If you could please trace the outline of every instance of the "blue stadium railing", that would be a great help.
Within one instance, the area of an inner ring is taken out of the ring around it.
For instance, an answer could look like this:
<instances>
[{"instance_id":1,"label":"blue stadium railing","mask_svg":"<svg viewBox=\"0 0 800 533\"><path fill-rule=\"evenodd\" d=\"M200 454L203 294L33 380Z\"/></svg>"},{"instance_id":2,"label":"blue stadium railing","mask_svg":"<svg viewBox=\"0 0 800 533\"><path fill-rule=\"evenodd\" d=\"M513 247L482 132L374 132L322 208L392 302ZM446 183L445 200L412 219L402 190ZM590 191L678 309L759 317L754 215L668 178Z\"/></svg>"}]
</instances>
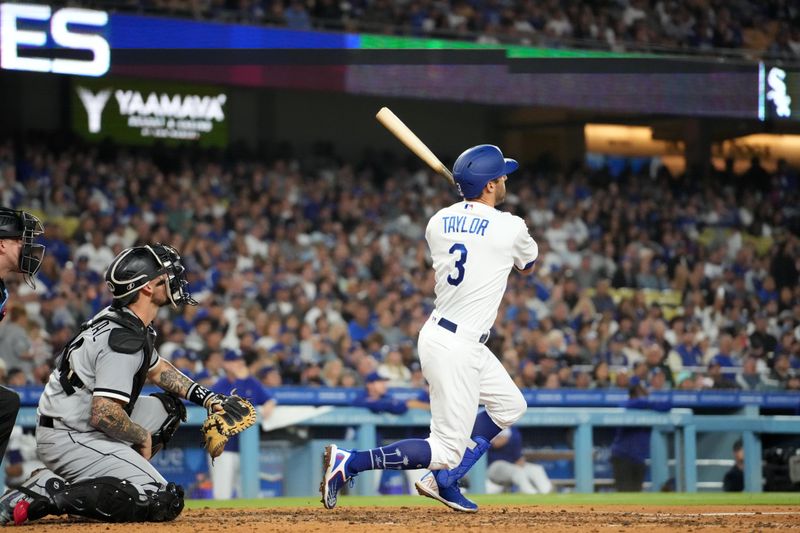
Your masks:
<instances>
[{"instance_id":1,"label":"blue stadium railing","mask_svg":"<svg viewBox=\"0 0 800 533\"><path fill-rule=\"evenodd\" d=\"M668 480L668 437L673 436L676 453L675 474L678 490L697 492L697 433L712 432L736 432L742 434L745 457L745 490L756 493L762 491L761 452L760 434L767 433L800 435L800 394L780 392L704 391L673 391L652 393L650 399L671 401L673 409L666 413L627 410L619 406L628 398L625 390L565 390L525 390L524 394L531 408L517 425L521 427L560 427L573 429L575 488L578 493L594 491L593 467L593 429L597 427L648 426L653 428L651 440L651 486L658 488ZM304 419L299 425L356 427L356 437L352 445L367 449L377 444L377 427L426 427L429 423L429 412L422 410L411 410L404 415L374 414L363 408L349 407L362 392L358 389L284 387L273 390L280 406L335 406L335 408ZM241 439L241 454L243 497L250 498L258 496L259 472L251 466L258 463L259 431L253 428L243 433ZM320 473L319 443L310 442L306 461L294 462L291 478L301 481L292 495L308 495L314 492ZM36 423L35 407L42 388L31 387L19 390L23 405L17 422L29 428ZM485 458L471 471L471 482L475 488L484 487L486 466ZM191 405L187 426L200 426L206 417L203 409ZM418 398L422 391L396 388L389 392L398 399ZM731 409L731 415L695 415L692 409ZM359 483L355 489L362 494L372 494L375 490L373 483ZM761 409L775 410L783 414L775 416L762 414Z\"/></svg>"},{"instance_id":2,"label":"blue stadium railing","mask_svg":"<svg viewBox=\"0 0 800 533\"><path fill-rule=\"evenodd\" d=\"M651 393L649 398L654 401L670 401L673 407L698 408L736 408L752 405L765 408L796 410L800 416L800 393L775 391L767 392L711 389L702 391L680 390L656 391ZM626 390L615 388L609 389L526 389L522 391L530 407L619 407L629 398ZM279 405L320 405L351 406L358 397L363 395L363 390L355 388L303 387L285 386L271 390ZM37 406L43 388L34 386L13 389L20 394L22 406ZM388 392L396 400L425 399L425 391L418 389L393 389ZM146 395L159 389L153 387L146 387L141 394Z\"/></svg>"}]
</instances>

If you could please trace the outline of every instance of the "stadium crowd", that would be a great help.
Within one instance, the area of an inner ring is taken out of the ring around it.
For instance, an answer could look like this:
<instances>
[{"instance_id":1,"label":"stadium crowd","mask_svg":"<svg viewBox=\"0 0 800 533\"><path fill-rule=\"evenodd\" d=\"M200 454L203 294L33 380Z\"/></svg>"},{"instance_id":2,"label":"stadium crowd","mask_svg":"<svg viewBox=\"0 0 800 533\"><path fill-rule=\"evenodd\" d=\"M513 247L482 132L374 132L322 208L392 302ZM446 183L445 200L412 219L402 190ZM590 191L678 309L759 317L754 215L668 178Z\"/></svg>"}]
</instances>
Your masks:
<instances>
[{"instance_id":1,"label":"stadium crowd","mask_svg":"<svg viewBox=\"0 0 800 533\"><path fill-rule=\"evenodd\" d=\"M296 29L327 29L396 35L432 36L489 43L507 43L557 47L562 46L620 51L641 50L680 52L731 49L757 50L774 58L795 59L800 57L800 6L791 0L604 0L589 2L574 0L408 0L403 1L377 0L138 0L121 0L98 2L84 0L76 3L107 8L115 5L121 9L223 21L278 25Z\"/></svg>"},{"instance_id":2,"label":"stadium crowd","mask_svg":"<svg viewBox=\"0 0 800 533\"><path fill-rule=\"evenodd\" d=\"M202 383L211 384L222 374L223 362L241 355L264 385L362 386L365 377L377 371L394 387L424 387L414 337L432 309L434 283L423 233L427 219L438 208L458 200L441 179L381 154L372 154L355 166L319 149L303 157L255 161L208 152L138 151L109 146L91 147L58 143L0 141L0 204L42 213L47 253L34 290L15 280L9 316L0 324L1 382L14 386L39 383L48 377L54 358L82 322L111 301L102 280L107 265L122 248L148 242L166 242L178 248L189 271L190 291L202 304L169 312L159 323L158 350ZM800 391L800 181L795 171L782 163L775 172L766 172L755 159L746 174L721 171L703 181L671 174L664 168L620 171L578 165L563 171L530 164L509 180L509 197L503 207L527 219L541 250L536 274L526 277L512 274L489 344L521 388L623 388L640 381L652 390L723 388Z\"/></svg>"}]
</instances>

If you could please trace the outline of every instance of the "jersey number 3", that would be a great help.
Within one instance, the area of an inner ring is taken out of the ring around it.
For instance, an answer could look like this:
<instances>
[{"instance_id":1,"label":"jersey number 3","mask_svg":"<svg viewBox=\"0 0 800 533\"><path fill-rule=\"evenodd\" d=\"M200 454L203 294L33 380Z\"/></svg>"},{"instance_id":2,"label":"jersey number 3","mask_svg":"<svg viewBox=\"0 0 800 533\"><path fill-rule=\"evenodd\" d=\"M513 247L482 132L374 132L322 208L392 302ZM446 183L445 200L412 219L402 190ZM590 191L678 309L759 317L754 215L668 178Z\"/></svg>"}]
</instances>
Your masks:
<instances>
[{"instance_id":1,"label":"jersey number 3","mask_svg":"<svg viewBox=\"0 0 800 533\"><path fill-rule=\"evenodd\" d=\"M454 265L457 271L446 278L450 285L455 286L459 285L463 280L465 272L464 266L467 260L467 250L464 244L456 243L451 246L448 253L453 254L458 252L459 256Z\"/></svg>"}]
</instances>

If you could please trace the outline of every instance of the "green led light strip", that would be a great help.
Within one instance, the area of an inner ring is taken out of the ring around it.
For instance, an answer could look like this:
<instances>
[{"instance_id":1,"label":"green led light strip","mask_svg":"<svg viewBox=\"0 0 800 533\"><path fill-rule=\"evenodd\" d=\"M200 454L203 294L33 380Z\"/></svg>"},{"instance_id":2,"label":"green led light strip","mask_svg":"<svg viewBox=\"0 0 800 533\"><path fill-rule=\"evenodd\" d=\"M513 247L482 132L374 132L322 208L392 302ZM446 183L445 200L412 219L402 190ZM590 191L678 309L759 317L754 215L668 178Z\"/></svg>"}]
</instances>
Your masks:
<instances>
[{"instance_id":1,"label":"green led light strip","mask_svg":"<svg viewBox=\"0 0 800 533\"><path fill-rule=\"evenodd\" d=\"M487 44L463 41L380 35L360 34L360 49L466 49L505 50L507 58L646 58L667 57L651 54L622 53L606 51L566 49L547 48L517 45Z\"/></svg>"}]
</instances>

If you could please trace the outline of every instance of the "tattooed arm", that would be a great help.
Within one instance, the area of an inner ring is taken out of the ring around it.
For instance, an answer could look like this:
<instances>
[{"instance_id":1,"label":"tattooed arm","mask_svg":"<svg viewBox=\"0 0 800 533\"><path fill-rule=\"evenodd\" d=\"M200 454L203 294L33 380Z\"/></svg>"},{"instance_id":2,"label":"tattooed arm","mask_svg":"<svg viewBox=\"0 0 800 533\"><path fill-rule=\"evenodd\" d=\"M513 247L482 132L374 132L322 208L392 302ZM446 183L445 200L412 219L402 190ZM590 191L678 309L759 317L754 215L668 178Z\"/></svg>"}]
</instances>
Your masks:
<instances>
[{"instance_id":1,"label":"tattooed arm","mask_svg":"<svg viewBox=\"0 0 800 533\"><path fill-rule=\"evenodd\" d=\"M171 392L182 398L186 398L189 390L194 382L177 369L169 362L160 357L158 362L148 373L148 379L153 383L166 391Z\"/></svg>"},{"instance_id":2,"label":"tattooed arm","mask_svg":"<svg viewBox=\"0 0 800 533\"><path fill-rule=\"evenodd\" d=\"M90 425L113 438L133 443L136 448L147 460L151 457L151 435L145 428L133 422L123 408L120 402L111 398L100 396L93 396L92 403Z\"/></svg>"},{"instance_id":3,"label":"tattooed arm","mask_svg":"<svg viewBox=\"0 0 800 533\"><path fill-rule=\"evenodd\" d=\"M223 409L216 404L216 400L219 396L206 388L190 379L177 369L169 362L160 357L158 363L149 371L148 376L151 382L165 390L186 399L211 411L218 411Z\"/></svg>"}]
</instances>

